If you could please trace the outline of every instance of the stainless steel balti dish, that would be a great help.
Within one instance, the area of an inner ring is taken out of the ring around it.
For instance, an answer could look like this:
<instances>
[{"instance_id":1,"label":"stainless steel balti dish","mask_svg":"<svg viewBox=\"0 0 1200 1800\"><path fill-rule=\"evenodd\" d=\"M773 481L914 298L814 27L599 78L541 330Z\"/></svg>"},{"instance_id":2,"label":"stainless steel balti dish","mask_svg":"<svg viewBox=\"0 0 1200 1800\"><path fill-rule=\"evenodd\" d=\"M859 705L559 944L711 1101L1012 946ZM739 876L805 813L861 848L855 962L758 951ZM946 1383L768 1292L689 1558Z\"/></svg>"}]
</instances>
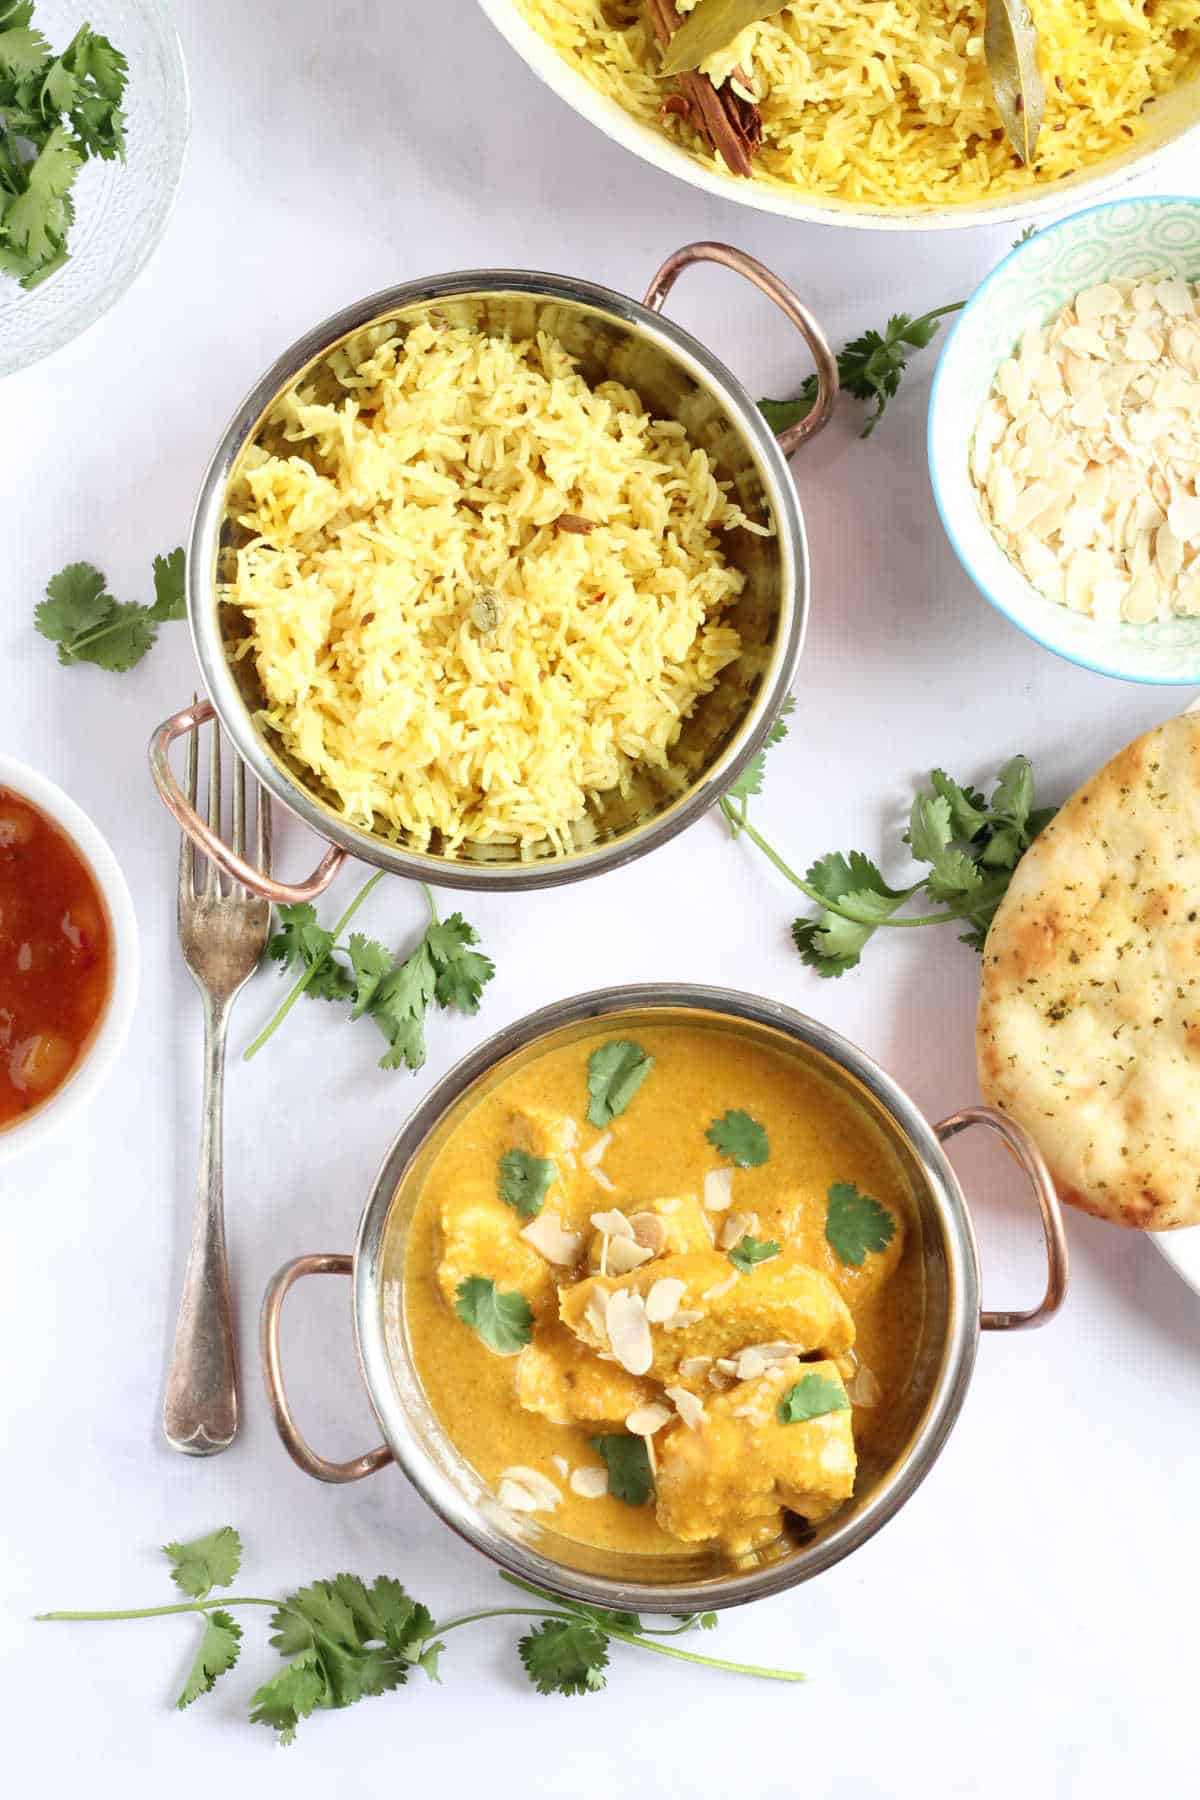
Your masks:
<instances>
[{"instance_id":1,"label":"stainless steel balti dish","mask_svg":"<svg viewBox=\"0 0 1200 1800\"><path fill-rule=\"evenodd\" d=\"M502 1568L544 1589L594 1604L664 1614L730 1606L782 1591L827 1569L865 1543L910 1499L938 1456L966 1398L981 1330L1002 1331L1040 1325L1057 1311L1067 1287L1067 1253L1060 1207L1043 1160L1028 1136L998 1111L974 1106L931 1124L904 1091L864 1052L819 1022L765 999L717 987L657 984L596 991L544 1008L496 1035L447 1074L411 1116L385 1156L361 1218L354 1252L301 1255L281 1268L268 1289L262 1313L262 1349L267 1387L282 1440L301 1470L328 1483L351 1483L395 1462L441 1519ZM404 1266L408 1234L425 1174L455 1126L488 1089L552 1047L594 1035L598 1024L623 1036L669 1022L701 1024L772 1044L794 1062L798 1077L815 1073L844 1092L893 1148L907 1181L910 1223L924 1263L924 1316L893 1457L860 1460L854 1497L807 1536L734 1563L709 1548L667 1557L599 1549L501 1507L440 1426L416 1373L405 1320ZM285 1390L280 1353L280 1318L285 1295L302 1276L348 1274L360 1371L385 1442L349 1462L333 1463L308 1447L295 1422ZM1030 1182L1043 1224L1049 1272L1044 1297L1028 1311L981 1312L979 1254L966 1198L942 1145L974 1124L1000 1135Z\"/></svg>"},{"instance_id":2,"label":"stainless steel balti dish","mask_svg":"<svg viewBox=\"0 0 1200 1800\"><path fill-rule=\"evenodd\" d=\"M797 294L763 266L729 245L698 242L675 252L658 270L640 302L585 281L524 271L481 270L434 277L372 295L323 322L290 347L251 390L223 435L202 483L188 546L188 611L193 640L209 698L175 713L154 732L150 751L153 774L163 800L198 847L250 889L279 903L311 899L326 888L348 856L402 876L463 889L528 889L575 880L628 862L671 838L710 807L760 748L792 681L804 641L810 594L810 572L802 513L785 459L827 423L837 390L836 362L825 337ZM361 333L386 325L410 327L433 312L450 323L522 338L544 330L561 341L591 385L612 378L636 389L653 415L679 421L710 457L747 514L774 520L775 536L728 532L724 553L745 574L745 589L727 615L743 639L743 652L689 717L666 772L639 771L629 795L605 795L593 804L576 849L465 844L449 854L414 847L346 822L309 772L292 761L255 719L261 700L250 658L235 662L230 653L245 622L219 601L219 570L237 532L228 498L241 461L277 401ZM698 262L717 262L742 275L777 304L805 339L815 362L820 392L809 416L776 439L746 390L709 349L660 313L680 273ZM263 787L330 845L310 878L294 885L271 880L229 851L188 804L168 761L170 743L215 713Z\"/></svg>"}]
</instances>

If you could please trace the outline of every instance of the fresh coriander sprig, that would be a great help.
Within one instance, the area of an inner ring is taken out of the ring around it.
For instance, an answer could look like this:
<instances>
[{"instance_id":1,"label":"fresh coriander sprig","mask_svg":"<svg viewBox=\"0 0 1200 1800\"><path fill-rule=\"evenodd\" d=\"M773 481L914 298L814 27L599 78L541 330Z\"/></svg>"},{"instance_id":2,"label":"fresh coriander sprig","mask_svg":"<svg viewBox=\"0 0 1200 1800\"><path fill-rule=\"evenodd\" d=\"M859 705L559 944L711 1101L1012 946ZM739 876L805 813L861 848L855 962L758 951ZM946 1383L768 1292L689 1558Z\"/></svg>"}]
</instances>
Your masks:
<instances>
[{"instance_id":1,"label":"fresh coriander sprig","mask_svg":"<svg viewBox=\"0 0 1200 1800\"><path fill-rule=\"evenodd\" d=\"M189 1598L166 1605L106 1611L56 1611L38 1615L40 1621L111 1622L194 1613L204 1625L195 1660L175 1704L183 1711L239 1662L243 1634L231 1611L241 1607L270 1607L271 1644L285 1660L283 1668L254 1692L249 1702L249 1720L273 1727L283 1745L293 1742L300 1721L320 1710L338 1710L405 1685L416 1668L437 1682L446 1638L458 1628L497 1617L538 1620L518 1641L518 1655L532 1686L541 1694L581 1695L604 1688L611 1644L617 1643L697 1665L769 1680L802 1682L804 1674L711 1657L661 1641L717 1625L716 1613L690 1614L668 1627L645 1626L639 1616L560 1599L504 1574L501 1579L538 1601L535 1607L490 1607L438 1621L394 1579L380 1575L370 1585L348 1573L302 1587L280 1600L254 1595L209 1597L213 1588L229 1586L240 1568L242 1548L237 1532L225 1527L200 1539L165 1546L175 1582Z\"/></svg>"},{"instance_id":2,"label":"fresh coriander sprig","mask_svg":"<svg viewBox=\"0 0 1200 1800\"><path fill-rule=\"evenodd\" d=\"M860 435L869 438L884 413L888 403L897 394L911 352L929 346L942 318L961 309L965 302L953 302L915 318L905 312L891 317L883 333L871 329L846 344L836 356L840 389L872 405ZM818 395L817 377L809 376L795 398L783 401L760 399L759 407L773 431L780 432L803 420L812 410Z\"/></svg>"},{"instance_id":3,"label":"fresh coriander sprig","mask_svg":"<svg viewBox=\"0 0 1200 1800\"><path fill-rule=\"evenodd\" d=\"M765 751L751 763L719 803L734 838L744 833L786 878L822 909L816 917L800 917L792 924L792 939L804 962L824 977L838 977L856 966L867 943L881 927L911 929L954 922L964 927L960 940L981 951L990 924L1022 855L1055 813L1053 808L1035 808L1032 769L1023 755L1004 763L990 801L974 788L954 782L941 770L931 771L932 788L916 793L904 839L915 861L929 865L929 871L907 886L890 887L875 863L860 851L828 853L799 875L748 820L748 801L763 790ZM901 914L904 904L922 891L938 908L930 913ZM787 735L787 705L767 742L776 745Z\"/></svg>"},{"instance_id":4,"label":"fresh coriander sprig","mask_svg":"<svg viewBox=\"0 0 1200 1800\"><path fill-rule=\"evenodd\" d=\"M865 421L860 436L869 437L898 391L911 353L929 346L943 318L964 309L965 300L943 305L917 317L902 312L890 318L884 331L869 330L846 344L836 356L840 389L873 406ZM795 397L784 401L762 399L759 407L773 431L780 432L802 421L812 410L819 395L816 375L809 376ZM1036 226L1027 226L1013 244L1014 250L1036 235Z\"/></svg>"},{"instance_id":5,"label":"fresh coriander sprig","mask_svg":"<svg viewBox=\"0 0 1200 1800\"><path fill-rule=\"evenodd\" d=\"M378 1066L385 1069L419 1069L425 1061L425 1019L430 1003L469 1014L477 1012L482 990L496 972L490 959L473 948L479 936L457 911L443 922L430 889L421 883L431 920L415 950L400 960L382 943L356 932L342 945L341 935L383 875L382 870L369 878L331 930L321 927L312 904L279 907L280 928L268 942L268 953L286 970L301 970L299 978L266 1026L243 1053L246 1061L255 1055L274 1034L302 995L350 1004L350 1020L370 1016L389 1044Z\"/></svg>"},{"instance_id":6,"label":"fresh coriander sprig","mask_svg":"<svg viewBox=\"0 0 1200 1800\"><path fill-rule=\"evenodd\" d=\"M127 60L109 41L84 23L59 56L33 24L33 0L0 0L0 272L16 278L26 290L34 288L68 261L67 237L75 215L71 191L81 165L94 156L106 160L125 157L125 121L120 105L127 80Z\"/></svg>"},{"instance_id":7,"label":"fresh coriander sprig","mask_svg":"<svg viewBox=\"0 0 1200 1800\"><path fill-rule=\"evenodd\" d=\"M117 601L106 589L105 575L86 561L67 565L47 582L46 598L36 607L34 618L36 631L58 645L58 660L66 666L86 661L111 672L125 672L139 663L156 641L158 625L186 618L184 549L178 547L166 555L153 559L154 600L150 605Z\"/></svg>"}]
</instances>

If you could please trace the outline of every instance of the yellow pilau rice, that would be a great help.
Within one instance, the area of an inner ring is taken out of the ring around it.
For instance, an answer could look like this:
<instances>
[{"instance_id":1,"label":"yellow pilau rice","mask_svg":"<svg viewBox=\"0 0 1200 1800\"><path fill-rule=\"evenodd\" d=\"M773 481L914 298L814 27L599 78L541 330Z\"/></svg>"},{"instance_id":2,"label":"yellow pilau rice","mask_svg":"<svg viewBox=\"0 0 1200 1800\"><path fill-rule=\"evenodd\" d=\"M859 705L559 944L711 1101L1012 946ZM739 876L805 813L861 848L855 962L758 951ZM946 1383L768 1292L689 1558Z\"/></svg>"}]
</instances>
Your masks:
<instances>
[{"instance_id":1,"label":"yellow pilau rice","mask_svg":"<svg viewBox=\"0 0 1200 1800\"><path fill-rule=\"evenodd\" d=\"M1129 146L1144 128L1144 106L1200 72L1200 7L1195 0L1031 0L1047 105L1033 169L1023 169L1005 139L992 96L983 50L985 0L804 0L747 29L703 68L718 84L739 67L763 116L763 144L755 160L755 178L821 196L896 209L970 202L1029 190L1086 168ZM513 0L528 22L595 88L723 170L686 120L661 111L672 85L655 77L661 59L643 0ZM681 15L695 0L676 0Z\"/></svg>"},{"instance_id":2,"label":"yellow pilau rice","mask_svg":"<svg viewBox=\"0 0 1200 1800\"><path fill-rule=\"evenodd\" d=\"M265 702L260 721L335 794L348 820L424 846L436 832L447 850L465 841L569 845L588 796L627 786L633 764L665 765L687 714L740 652L739 633L721 617L744 580L722 557L717 534L740 524L764 534L772 528L745 519L679 423L650 419L637 394L612 382L590 389L561 345L547 335L526 343L425 323L369 346L369 361L340 361L335 392L301 389L279 403L260 444L249 452L233 506L247 534L222 597L242 609L251 628L238 653L254 656ZM590 534L561 528L562 515L594 523Z\"/></svg>"}]
</instances>

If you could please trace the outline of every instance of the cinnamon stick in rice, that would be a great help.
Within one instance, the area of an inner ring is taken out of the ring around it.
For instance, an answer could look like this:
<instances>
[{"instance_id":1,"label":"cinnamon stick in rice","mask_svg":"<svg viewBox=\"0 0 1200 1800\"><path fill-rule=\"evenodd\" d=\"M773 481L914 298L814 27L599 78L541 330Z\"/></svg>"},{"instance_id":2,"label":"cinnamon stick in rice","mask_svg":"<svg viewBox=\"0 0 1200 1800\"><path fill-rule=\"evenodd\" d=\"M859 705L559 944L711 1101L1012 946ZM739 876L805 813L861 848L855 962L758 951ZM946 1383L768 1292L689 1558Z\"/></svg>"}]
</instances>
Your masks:
<instances>
[{"instance_id":1,"label":"cinnamon stick in rice","mask_svg":"<svg viewBox=\"0 0 1200 1800\"><path fill-rule=\"evenodd\" d=\"M753 159L762 141L762 120L758 107L735 93L730 81L716 88L709 78L698 71L685 71L674 77L679 94L686 102L694 126L724 161L733 174L749 179L753 172ZM659 45L666 46L682 22L670 0L646 0L647 11Z\"/></svg>"}]
</instances>

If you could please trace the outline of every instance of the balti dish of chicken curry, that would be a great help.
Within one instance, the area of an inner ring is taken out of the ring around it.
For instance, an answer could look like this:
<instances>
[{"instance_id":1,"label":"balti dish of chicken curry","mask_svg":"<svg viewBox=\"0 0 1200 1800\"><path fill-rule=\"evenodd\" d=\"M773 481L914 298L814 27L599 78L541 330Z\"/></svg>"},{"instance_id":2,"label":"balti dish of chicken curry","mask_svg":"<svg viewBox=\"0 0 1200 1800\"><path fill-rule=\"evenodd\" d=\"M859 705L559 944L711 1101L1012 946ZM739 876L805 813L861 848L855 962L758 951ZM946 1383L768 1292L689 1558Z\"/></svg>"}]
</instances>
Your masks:
<instances>
[{"instance_id":1,"label":"balti dish of chicken curry","mask_svg":"<svg viewBox=\"0 0 1200 1800\"><path fill-rule=\"evenodd\" d=\"M505 1076L456 1117L420 1180L404 1257L404 1316L416 1372L444 1432L509 1513L534 1515L563 1536L608 1550L661 1556L709 1551L742 1562L829 1518L853 1497L860 1458L892 1456L920 1338L924 1297L922 1257L903 1168L883 1134L853 1097L770 1041L705 1023L638 1023L628 1036L616 1028L552 1045Z\"/></svg>"}]
</instances>

